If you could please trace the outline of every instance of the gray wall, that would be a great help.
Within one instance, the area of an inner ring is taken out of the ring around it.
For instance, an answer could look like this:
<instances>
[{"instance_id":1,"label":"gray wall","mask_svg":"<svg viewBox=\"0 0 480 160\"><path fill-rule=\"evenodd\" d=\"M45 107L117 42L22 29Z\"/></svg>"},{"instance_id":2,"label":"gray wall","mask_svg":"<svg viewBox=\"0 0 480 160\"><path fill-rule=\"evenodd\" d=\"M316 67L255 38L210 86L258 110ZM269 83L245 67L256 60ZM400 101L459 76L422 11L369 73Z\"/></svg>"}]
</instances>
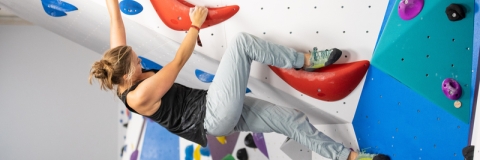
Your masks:
<instances>
[{"instance_id":1,"label":"gray wall","mask_svg":"<svg viewBox=\"0 0 480 160\"><path fill-rule=\"evenodd\" d=\"M32 160L36 159L73 160L99 159L104 160L119 159L120 151L118 144L118 128L119 123L118 116L118 99L110 92L100 91L98 84L90 85L88 81L88 75L91 64L102 56L101 55L68 40L38 26L28 26L0 25L0 160Z\"/></svg>"}]
</instances>

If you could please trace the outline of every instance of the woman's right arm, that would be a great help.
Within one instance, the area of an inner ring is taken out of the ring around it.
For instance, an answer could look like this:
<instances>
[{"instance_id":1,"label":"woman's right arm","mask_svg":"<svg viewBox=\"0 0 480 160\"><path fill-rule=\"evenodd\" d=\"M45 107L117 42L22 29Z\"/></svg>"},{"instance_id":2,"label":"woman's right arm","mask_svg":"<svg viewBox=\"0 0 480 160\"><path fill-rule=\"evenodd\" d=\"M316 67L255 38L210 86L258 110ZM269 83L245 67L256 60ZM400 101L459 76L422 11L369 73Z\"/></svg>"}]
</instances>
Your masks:
<instances>
[{"instance_id":1,"label":"woman's right arm","mask_svg":"<svg viewBox=\"0 0 480 160\"><path fill-rule=\"evenodd\" d=\"M198 34L199 31L192 27L191 27L188 32L177 51L175 57L171 62L167 64L159 71L154 75L144 81L139 85L135 91L136 92L133 96L137 99L142 99L135 105L139 106L143 106L147 107L146 110L155 111L152 109L159 106L155 105L159 103L161 99L172 86L180 71L183 67L190 57L195 47ZM199 7L197 6L191 16L192 25L199 27L203 24L205 20L208 13L208 9L204 7ZM147 108L152 106L153 108Z\"/></svg>"},{"instance_id":2,"label":"woman's right arm","mask_svg":"<svg viewBox=\"0 0 480 160\"><path fill-rule=\"evenodd\" d=\"M118 46L126 45L126 36L124 24L120 12L118 0L107 0L107 6L110 17L110 48L114 48Z\"/></svg>"}]
</instances>

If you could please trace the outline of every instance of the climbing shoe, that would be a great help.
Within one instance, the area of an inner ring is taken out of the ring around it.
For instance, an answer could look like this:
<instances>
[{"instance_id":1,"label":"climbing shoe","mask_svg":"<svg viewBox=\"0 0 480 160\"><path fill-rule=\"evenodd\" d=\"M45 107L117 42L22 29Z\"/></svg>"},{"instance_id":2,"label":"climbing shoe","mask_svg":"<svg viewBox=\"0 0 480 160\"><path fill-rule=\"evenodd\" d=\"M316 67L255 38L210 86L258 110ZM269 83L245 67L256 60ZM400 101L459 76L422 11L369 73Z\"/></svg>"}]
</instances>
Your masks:
<instances>
[{"instance_id":1,"label":"climbing shoe","mask_svg":"<svg viewBox=\"0 0 480 160\"><path fill-rule=\"evenodd\" d=\"M382 154L371 154L360 152L359 151L357 158L354 160L390 160L390 157L387 156Z\"/></svg>"},{"instance_id":2,"label":"climbing shoe","mask_svg":"<svg viewBox=\"0 0 480 160\"><path fill-rule=\"evenodd\" d=\"M323 67L330 65L334 63L341 57L342 53L342 51L336 48L322 50L318 50L317 47L314 47L312 53L311 51L311 56L309 60L310 61L310 65L304 68L305 71L309 71L310 72Z\"/></svg>"}]
</instances>

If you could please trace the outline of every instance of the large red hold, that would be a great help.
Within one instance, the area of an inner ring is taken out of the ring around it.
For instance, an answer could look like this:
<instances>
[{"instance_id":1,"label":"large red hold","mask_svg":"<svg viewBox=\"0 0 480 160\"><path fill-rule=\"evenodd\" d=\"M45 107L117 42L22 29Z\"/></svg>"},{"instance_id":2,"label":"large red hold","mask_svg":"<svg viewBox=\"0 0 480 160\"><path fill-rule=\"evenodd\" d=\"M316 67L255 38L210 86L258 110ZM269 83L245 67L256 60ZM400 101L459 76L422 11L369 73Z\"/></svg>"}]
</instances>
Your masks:
<instances>
[{"instance_id":1,"label":"large red hold","mask_svg":"<svg viewBox=\"0 0 480 160\"><path fill-rule=\"evenodd\" d=\"M351 93L358 85L366 74L370 64L367 60L366 60L342 64L335 64L322 68L318 69L313 72L307 72L302 70L288 69L283 69L272 66L269 66L278 76L295 89L304 94L317 99L325 101L335 101L343 99Z\"/></svg>"},{"instance_id":2,"label":"large red hold","mask_svg":"<svg viewBox=\"0 0 480 160\"><path fill-rule=\"evenodd\" d=\"M174 30L181 31L187 31L190 27L192 23L189 17L189 9L195 6L183 0L151 0L152 5L160 18L166 26ZM218 24L230 18L236 14L239 10L239 5L232 5L230 6L221 7L215 8L208 8L208 14L204 23L200 28L204 28Z\"/></svg>"}]
</instances>

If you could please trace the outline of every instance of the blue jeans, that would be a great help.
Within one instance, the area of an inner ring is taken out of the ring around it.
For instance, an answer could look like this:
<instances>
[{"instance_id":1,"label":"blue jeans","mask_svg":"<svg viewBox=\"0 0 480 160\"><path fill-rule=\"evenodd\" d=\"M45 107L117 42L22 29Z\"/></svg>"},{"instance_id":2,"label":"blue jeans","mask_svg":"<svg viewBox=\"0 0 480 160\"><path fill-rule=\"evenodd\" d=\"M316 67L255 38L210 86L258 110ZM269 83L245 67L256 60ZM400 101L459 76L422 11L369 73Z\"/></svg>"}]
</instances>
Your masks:
<instances>
[{"instance_id":1,"label":"blue jeans","mask_svg":"<svg viewBox=\"0 0 480 160\"><path fill-rule=\"evenodd\" d=\"M251 64L253 60L257 61L264 64L271 65L281 68L299 68L303 67L304 61L304 55L290 48L269 42L245 33L240 33L230 44L220 63L214 79L208 90L204 126L208 134L215 136L222 136L230 134L237 131L248 131L260 133L274 132L285 135L306 146L311 150L327 158L333 159L346 160L351 151L344 147L341 143L337 143L310 124L305 114L294 109L278 106L269 102L251 97L246 97L245 93L250 73Z\"/></svg>"}]
</instances>

